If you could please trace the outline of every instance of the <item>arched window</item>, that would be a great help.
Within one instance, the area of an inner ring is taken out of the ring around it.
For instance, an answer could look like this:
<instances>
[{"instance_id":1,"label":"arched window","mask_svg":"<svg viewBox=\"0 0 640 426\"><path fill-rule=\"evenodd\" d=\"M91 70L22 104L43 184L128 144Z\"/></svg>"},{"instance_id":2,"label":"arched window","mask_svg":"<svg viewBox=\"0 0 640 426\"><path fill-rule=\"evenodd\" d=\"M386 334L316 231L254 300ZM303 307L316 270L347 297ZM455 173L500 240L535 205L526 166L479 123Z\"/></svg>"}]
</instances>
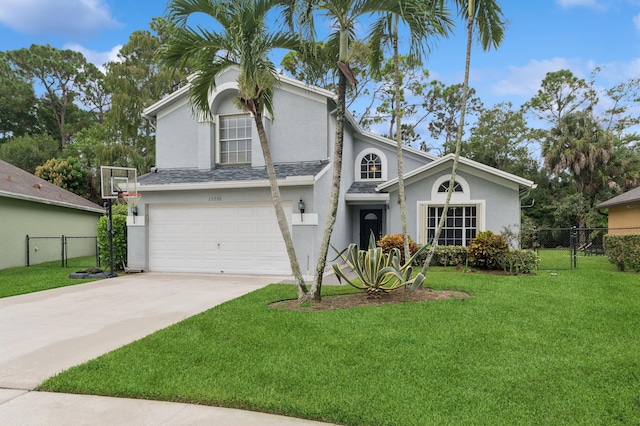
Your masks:
<instances>
[{"instance_id":1,"label":"arched window","mask_svg":"<svg viewBox=\"0 0 640 426\"><path fill-rule=\"evenodd\" d=\"M441 184L438 188L438 193L447 193L448 191L449 185L449 181L446 181ZM455 181L454 180L453 192L456 193L460 193L464 192L462 186L459 182Z\"/></svg>"},{"instance_id":2,"label":"arched window","mask_svg":"<svg viewBox=\"0 0 640 426\"><path fill-rule=\"evenodd\" d=\"M382 179L382 164L381 160L379 156L373 153L369 153L364 156L361 161L360 168L360 176L362 180L377 179Z\"/></svg>"}]
</instances>

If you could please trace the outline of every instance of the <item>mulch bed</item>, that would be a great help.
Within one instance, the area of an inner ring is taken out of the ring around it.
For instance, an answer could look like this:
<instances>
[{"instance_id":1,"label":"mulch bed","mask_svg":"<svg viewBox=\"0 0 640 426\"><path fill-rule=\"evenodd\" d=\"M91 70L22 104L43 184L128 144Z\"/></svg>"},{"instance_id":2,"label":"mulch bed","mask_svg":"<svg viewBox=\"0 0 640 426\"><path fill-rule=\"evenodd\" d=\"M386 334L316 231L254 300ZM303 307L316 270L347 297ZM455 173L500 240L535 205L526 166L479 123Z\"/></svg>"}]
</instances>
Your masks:
<instances>
[{"instance_id":1,"label":"mulch bed","mask_svg":"<svg viewBox=\"0 0 640 426\"><path fill-rule=\"evenodd\" d=\"M321 303L311 302L300 303L295 299L272 302L269 306L276 309L280 309L300 311L315 311L344 309L361 306L376 306L409 302L421 302L443 300L455 298L455 300L474 297L467 292L448 290L434 290L430 288L419 288L410 294L402 289L398 289L389 293L381 295L380 297L369 297L363 292L329 296L323 296Z\"/></svg>"}]
</instances>

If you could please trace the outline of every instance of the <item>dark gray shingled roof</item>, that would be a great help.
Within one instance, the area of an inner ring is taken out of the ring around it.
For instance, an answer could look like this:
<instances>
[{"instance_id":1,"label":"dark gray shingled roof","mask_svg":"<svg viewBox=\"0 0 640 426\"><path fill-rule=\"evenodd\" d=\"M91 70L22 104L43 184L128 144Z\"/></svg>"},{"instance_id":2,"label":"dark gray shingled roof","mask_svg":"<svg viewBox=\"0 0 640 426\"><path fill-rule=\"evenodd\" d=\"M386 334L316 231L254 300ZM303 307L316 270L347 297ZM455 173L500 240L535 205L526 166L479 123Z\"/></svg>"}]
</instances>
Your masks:
<instances>
[{"instance_id":1,"label":"dark gray shingled roof","mask_svg":"<svg viewBox=\"0 0 640 426\"><path fill-rule=\"evenodd\" d=\"M138 178L138 184L143 185L151 185L216 182L245 181L267 180L268 176L264 167L253 167L249 165L244 166L222 167L210 170L184 169L156 169L156 171L144 175ZM292 176L316 176L328 163L328 161L322 161L276 164L275 169L277 178L282 179Z\"/></svg>"},{"instance_id":2,"label":"dark gray shingled roof","mask_svg":"<svg viewBox=\"0 0 640 426\"><path fill-rule=\"evenodd\" d=\"M354 182L346 193L357 194L375 194L380 193L376 189L377 186L383 182Z\"/></svg>"},{"instance_id":3,"label":"dark gray shingled roof","mask_svg":"<svg viewBox=\"0 0 640 426\"><path fill-rule=\"evenodd\" d=\"M640 187L633 189L600 204L595 207L598 209L603 208L607 208L613 206L630 203L634 203L640 201Z\"/></svg>"}]
</instances>

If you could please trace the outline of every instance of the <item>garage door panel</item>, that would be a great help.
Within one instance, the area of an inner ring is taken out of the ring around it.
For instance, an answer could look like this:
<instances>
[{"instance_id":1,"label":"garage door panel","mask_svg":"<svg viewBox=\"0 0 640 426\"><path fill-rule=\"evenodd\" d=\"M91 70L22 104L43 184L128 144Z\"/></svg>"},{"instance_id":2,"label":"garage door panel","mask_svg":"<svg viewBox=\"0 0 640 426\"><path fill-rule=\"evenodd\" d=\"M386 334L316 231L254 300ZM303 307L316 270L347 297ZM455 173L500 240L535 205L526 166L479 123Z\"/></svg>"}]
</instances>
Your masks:
<instances>
[{"instance_id":1,"label":"garage door panel","mask_svg":"<svg viewBox=\"0 0 640 426\"><path fill-rule=\"evenodd\" d=\"M150 270L155 271L180 272L213 272L265 274L290 274L290 267L272 204L256 205L245 204L227 205L207 205L176 206L172 205L150 206L149 221L150 230L149 243ZM286 206L285 213L290 216L291 208Z\"/></svg>"}]
</instances>

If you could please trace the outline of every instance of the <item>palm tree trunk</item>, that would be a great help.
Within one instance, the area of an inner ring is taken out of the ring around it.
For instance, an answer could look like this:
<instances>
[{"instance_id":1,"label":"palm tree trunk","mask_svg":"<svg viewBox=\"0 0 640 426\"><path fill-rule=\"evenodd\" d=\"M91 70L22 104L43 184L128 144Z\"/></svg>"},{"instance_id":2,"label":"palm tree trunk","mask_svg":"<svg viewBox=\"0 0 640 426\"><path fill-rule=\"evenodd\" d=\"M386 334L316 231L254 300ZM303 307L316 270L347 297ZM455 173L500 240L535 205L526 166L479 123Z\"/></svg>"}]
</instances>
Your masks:
<instances>
[{"instance_id":1,"label":"palm tree trunk","mask_svg":"<svg viewBox=\"0 0 640 426\"><path fill-rule=\"evenodd\" d=\"M405 261L411 258L406 218L406 208L405 189L403 173L403 162L402 149L403 143L402 138L401 117L402 113L401 104L401 91L402 79L399 68L398 35L398 18L394 17L393 51L395 88L396 141L398 178L398 201L400 209L401 223L401 230L403 238L404 257Z\"/></svg>"},{"instance_id":2,"label":"palm tree trunk","mask_svg":"<svg viewBox=\"0 0 640 426\"><path fill-rule=\"evenodd\" d=\"M336 219L340 190L342 163L345 113L346 105L346 89L347 77L341 72L339 72L338 97L336 119L336 132L334 145L333 162L332 185L329 203L329 207L326 218L324 232L317 263L315 281L312 286L310 298L316 301L321 301L321 293L322 283L330 241Z\"/></svg>"},{"instance_id":3,"label":"palm tree trunk","mask_svg":"<svg viewBox=\"0 0 640 426\"><path fill-rule=\"evenodd\" d=\"M277 220L285 245L289 259L291 270L297 285L298 293L298 300L302 301L306 299L308 291L302 275L293 243L292 237L287 219L283 207L274 166L266 134L262 120L262 114L257 110L253 115L258 132L260 143L265 161L266 168Z\"/></svg>"},{"instance_id":4,"label":"palm tree trunk","mask_svg":"<svg viewBox=\"0 0 640 426\"><path fill-rule=\"evenodd\" d=\"M463 93L460 119L457 130L456 142L456 146L452 168L451 176L442 215L440 219L429 251L422 268L422 274L426 275L427 271L432 259L447 216L450 202L455 182L461 149L461 143L468 97L468 88L470 68L470 62L474 21L474 14L470 8L467 25L467 43L464 80L463 87Z\"/></svg>"}]
</instances>

